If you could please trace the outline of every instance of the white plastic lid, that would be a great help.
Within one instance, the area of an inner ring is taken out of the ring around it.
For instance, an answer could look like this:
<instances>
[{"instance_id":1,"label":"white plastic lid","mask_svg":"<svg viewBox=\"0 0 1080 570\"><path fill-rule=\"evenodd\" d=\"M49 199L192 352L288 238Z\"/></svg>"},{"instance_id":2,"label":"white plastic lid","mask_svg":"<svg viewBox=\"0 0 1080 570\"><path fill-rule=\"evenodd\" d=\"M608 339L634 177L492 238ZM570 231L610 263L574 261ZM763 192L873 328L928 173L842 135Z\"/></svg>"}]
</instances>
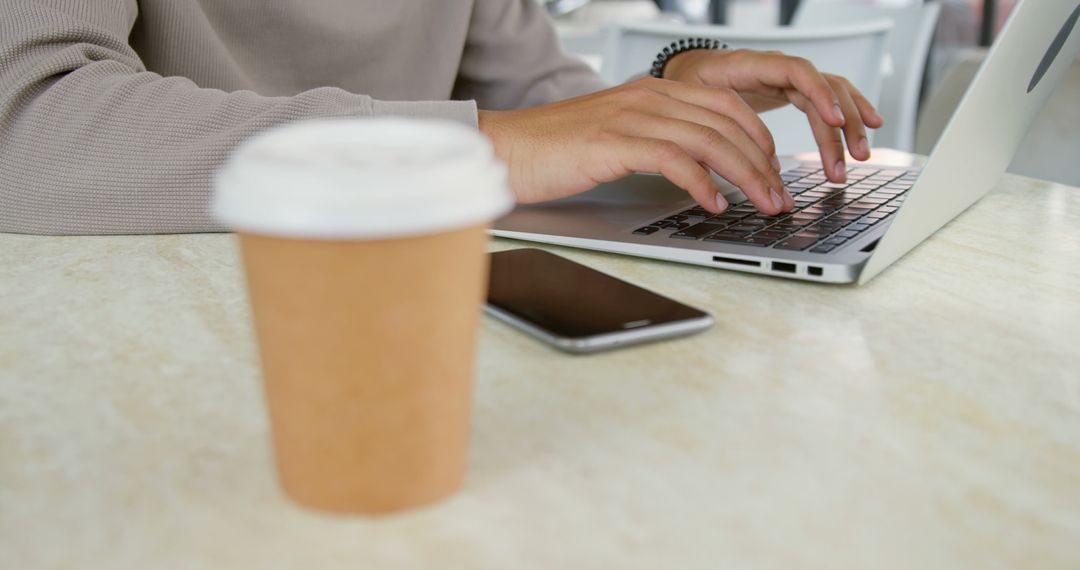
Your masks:
<instances>
[{"instance_id":1,"label":"white plastic lid","mask_svg":"<svg viewBox=\"0 0 1080 570\"><path fill-rule=\"evenodd\" d=\"M218 219L233 229L246 232L316 239L362 238L373 239L428 234L489 222L508 211L513 205L505 167L495 159L488 139L464 125L447 121L399 119L321 120L295 123L266 131L240 145L217 176L213 212Z\"/></svg>"}]
</instances>

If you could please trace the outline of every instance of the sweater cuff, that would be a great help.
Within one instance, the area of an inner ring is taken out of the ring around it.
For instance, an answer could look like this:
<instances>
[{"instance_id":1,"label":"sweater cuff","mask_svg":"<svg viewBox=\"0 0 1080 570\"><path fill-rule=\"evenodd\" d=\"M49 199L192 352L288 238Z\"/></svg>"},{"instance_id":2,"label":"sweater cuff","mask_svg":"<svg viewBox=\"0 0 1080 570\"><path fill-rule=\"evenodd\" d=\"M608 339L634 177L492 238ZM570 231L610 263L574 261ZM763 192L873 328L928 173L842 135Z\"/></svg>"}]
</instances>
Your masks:
<instances>
[{"instance_id":1,"label":"sweater cuff","mask_svg":"<svg viewBox=\"0 0 1080 570\"><path fill-rule=\"evenodd\" d=\"M377 116L396 116L414 118L439 118L459 122L478 129L478 109L475 101L425 101L417 102L381 101L375 100L373 104L373 114Z\"/></svg>"}]
</instances>

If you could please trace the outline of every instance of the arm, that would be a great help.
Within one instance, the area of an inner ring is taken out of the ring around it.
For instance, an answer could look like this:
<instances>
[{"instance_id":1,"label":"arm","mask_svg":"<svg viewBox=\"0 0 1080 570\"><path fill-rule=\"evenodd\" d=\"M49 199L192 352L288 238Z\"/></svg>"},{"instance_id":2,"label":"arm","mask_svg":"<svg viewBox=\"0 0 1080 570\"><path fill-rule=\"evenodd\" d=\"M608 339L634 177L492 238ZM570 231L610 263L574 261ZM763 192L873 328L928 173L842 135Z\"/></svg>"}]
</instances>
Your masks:
<instances>
[{"instance_id":1,"label":"arm","mask_svg":"<svg viewBox=\"0 0 1080 570\"><path fill-rule=\"evenodd\" d=\"M476 0L454 95L454 99L475 99L483 109L501 110L535 106L598 91L607 87L604 81L580 60L563 53L550 20L537 0Z\"/></svg>"},{"instance_id":2,"label":"arm","mask_svg":"<svg viewBox=\"0 0 1080 570\"><path fill-rule=\"evenodd\" d=\"M208 213L212 176L235 145L255 132L284 122L321 117L357 117L384 114L443 117L476 124L476 111L473 102L406 103L384 102L332 88L315 89L292 97L263 97L251 92L227 92L201 88L184 78L150 74L126 41L137 16L136 0L73 0L45 3L35 0L0 0L0 232L71 234L153 233L219 231L223 229Z\"/></svg>"},{"instance_id":3,"label":"arm","mask_svg":"<svg viewBox=\"0 0 1080 570\"><path fill-rule=\"evenodd\" d=\"M493 142L497 155L509 164L511 187L520 202L536 202L568 196L637 172L660 173L690 194L704 209L716 213L729 206L710 176L710 170L740 188L759 211L774 216L790 210L796 205L780 177L773 139L755 111L790 103L807 113L831 181L840 183L847 177L842 145L845 141L857 160L869 158L864 127L879 127L883 121L870 104L845 79L821 73L808 61L774 52L696 50L674 57L664 72L665 79L647 77L592 94L534 108L509 111L480 111L479 127Z\"/></svg>"}]
</instances>

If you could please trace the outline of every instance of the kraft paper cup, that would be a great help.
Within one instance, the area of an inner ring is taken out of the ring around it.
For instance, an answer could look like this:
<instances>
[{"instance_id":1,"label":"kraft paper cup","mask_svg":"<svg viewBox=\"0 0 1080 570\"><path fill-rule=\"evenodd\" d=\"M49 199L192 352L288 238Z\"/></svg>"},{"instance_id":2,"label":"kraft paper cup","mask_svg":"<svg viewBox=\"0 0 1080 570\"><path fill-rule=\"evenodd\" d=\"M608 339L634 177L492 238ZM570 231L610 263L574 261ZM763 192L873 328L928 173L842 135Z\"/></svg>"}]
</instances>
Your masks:
<instances>
[{"instance_id":1,"label":"kraft paper cup","mask_svg":"<svg viewBox=\"0 0 1080 570\"><path fill-rule=\"evenodd\" d=\"M396 119L359 119L301 123L269 131L241 145L217 177L213 209L217 217L238 232L259 348L279 480L285 492L298 503L315 509L349 513L383 513L431 503L455 492L465 477L476 337L487 281L486 228L512 205L504 167L497 162L486 139L472 129L450 123Z\"/></svg>"}]
</instances>

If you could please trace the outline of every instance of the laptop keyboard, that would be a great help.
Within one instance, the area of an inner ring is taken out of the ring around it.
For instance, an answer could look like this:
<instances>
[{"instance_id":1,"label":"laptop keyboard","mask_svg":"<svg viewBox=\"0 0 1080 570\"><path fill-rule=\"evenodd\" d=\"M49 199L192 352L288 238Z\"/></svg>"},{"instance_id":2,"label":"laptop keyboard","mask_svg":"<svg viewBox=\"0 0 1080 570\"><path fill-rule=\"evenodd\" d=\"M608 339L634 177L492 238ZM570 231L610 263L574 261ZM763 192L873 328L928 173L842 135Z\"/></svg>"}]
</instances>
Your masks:
<instances>
[{"instance_id":1,"label":"laptop keyboard","mask_svg":"<svg viewBox=\"0 0 1080 570\"><path fill-rule=\"evenodd\" d=\"M640 235L667 234L671 239L699 240L796 251L808 250L813 253L828 253L892 217L904 201L906 193L913 185L918 173L896 169L848 168L848 183L840 184L829 182L822 169L814 165L805 165L785 172L781 175L795 202L795 208L776 217L760 213L748 202L729 207L725 212L715 215L698 206L658 220L633 232Z\"/></svg>"}]
</instances>

